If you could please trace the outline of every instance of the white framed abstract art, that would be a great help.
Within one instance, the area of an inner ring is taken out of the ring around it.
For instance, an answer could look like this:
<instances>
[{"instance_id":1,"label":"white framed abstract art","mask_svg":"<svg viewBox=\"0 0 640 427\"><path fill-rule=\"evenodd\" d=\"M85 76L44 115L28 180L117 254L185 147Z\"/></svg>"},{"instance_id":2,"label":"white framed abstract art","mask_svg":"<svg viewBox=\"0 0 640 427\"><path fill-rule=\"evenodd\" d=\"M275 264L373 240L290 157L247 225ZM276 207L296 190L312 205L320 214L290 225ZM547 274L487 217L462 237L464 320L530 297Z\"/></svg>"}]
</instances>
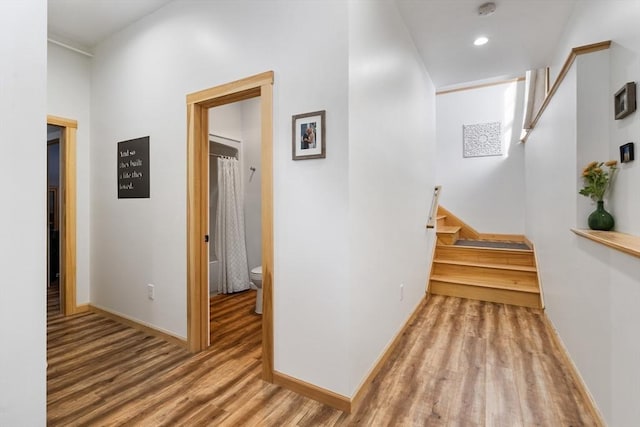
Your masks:
<instances>
[{"instance_id":1,"label":"white framed abstract art","mask_svg":"<svg viewBox=\"0 0 640 427\"><path fill-rule=\"evenodd\" d=\"M463 125L463 158L491 156L498 156L502 155L501 126L501 122L492 122L479 124Z\"/></svg>"}]
</instances>

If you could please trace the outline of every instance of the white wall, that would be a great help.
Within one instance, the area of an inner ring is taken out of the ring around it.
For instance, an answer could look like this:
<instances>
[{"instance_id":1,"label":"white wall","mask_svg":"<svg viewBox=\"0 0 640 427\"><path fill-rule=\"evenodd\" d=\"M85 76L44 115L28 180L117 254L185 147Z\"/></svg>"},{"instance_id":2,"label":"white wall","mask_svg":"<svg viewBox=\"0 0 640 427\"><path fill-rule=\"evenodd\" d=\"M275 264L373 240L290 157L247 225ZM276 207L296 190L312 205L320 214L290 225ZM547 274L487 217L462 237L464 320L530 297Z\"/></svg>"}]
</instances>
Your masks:
<instances>
[{"instance_id":1,"label":"white wall","mask_svg":"<svg viewBox=\"0 0 640 427\"><path fill-rule=\"evenodd\" d=\"M619 151L619 146L633 141L635 150L635 161L621 165L610 199L612 212L615 218L617 230L636 235L640 235L640 224L638 217L640 210L640 194L637 190L637 184L640 180L640 111L636 112L621 120L610 120L609 135L609 158L620 160ZM612 95L628 82L632 81L636 82L636 91L640 93L640 30L637 30L638 38L632 45L624 45L616 40L611 49L610 99L614 99ZM609 118L614 116L613 101L609 101ZM640 9L635 17L640 19ZM640 96L636 95L638 101L640 101Z\"/></svg>"},{"instance_id":2,"label":"white wall","mask_svg":"<svg viewBox=\"0 0 640 427\"><path fill-rule=\"evenodd\" d=\"M242 112L241 110L242 102L228 104L219 106L209 109L209 133L227 138L233 139L240 142L243 138Z\"/></svg>"},{"instance_id":3,"label":"white wall","mask_svg":"<svg viewBox=\"0 0 640 427\"><path fill-rule=\"evenodd\" d=\"M551 78L553 82L572 48L589 44L611 40L635 51L639 43L640 34L637 28L637 18L640 13L640 3L635 0L616 0L612 1L596 0L581 0L576 2L575 9L566 27L564 34L558 42L554 55L551 70Z\"/></svg>"},{"instance_id":4,"label":"white wall","mask_svg":"<svg viewBox=\"0 0 640 427\"><path fill-rule=\"evenodd\" d=\"M95 50L92 77L91 184L92 206L91 297L94 304L180 336L186 337L186 94L269 70L275 70L274 100L275 320L275 370L346 395L350 388L346 365L348 306L344 296L347 285L347 113L347 3L338 0L322 2L273 1L269 2L230 1L226 2L175 1L102 43ZM116 193L116 142L150 134L151 198L118 200ZM327 158L323 160L291 161L291 115L322 109L327 110ZM156 300L146 299L146 283L156 284ZM305 60L312 53L313 61Z\"/></svg>"},{"instance_id":5,"label":"white wall","mask_svg":"<svg viewBox=\"0 0 640 427\"><path fill-rule=\"evenodd\" d=\"M610 96L609 105L611 118L613 116L613 94L627 82L632 81L640 84L640 33L637 23L640 18L640 2L632 0L600 1L591 0L577 2L576 8L556 51L553 70L555 76L571 48L592 43L611 40ZM617 230L640 236L640 223L636 220L640 207L640 194L634 190L634 184L640 180L640 163L636 161L622 166L614 190L611 207L615 217ZM638 152L640 141L636 138L640 133L640 114L636 112L623 120L609 122L609 158L619 159L619 146L627 142L634 142Z\"/></svg>"},{"instance_id":6,"label":"white wall","mask_svg":"<svg viewBox=\"0 0 640 427\"><path fill-rule=\"evenodd\" d=\"M244 188L245 228L248 262L250 269L262 265L262 258L261 205L261 124L260 103L258 99L250 99L241 103L241 109L243 140L243 148L242 152L243 160L242 180ZM255 173L251 172L250 167L255 168Z\"/></svg>"},{"instance_id":7,"label":"white wall","mask_svg":"<svg viewBox=\"0 0 640 427\"><path fill-rule=\"evenodd\" d=\"M583 55L577 58L575 66L577 71L576 80L576 116L578 120L576 130L576 179L576 193L584 186L583 180L580 176L585 166L593 161L605 161L618 158L619 156L609 156L609 146L606 142L609 138L609 123L613 115L612 104L609 100L610 52L606 50L588 55ZM596 204L590 198L580 195L577 199L576 216L576 225L580 228L588 228L588 217L596 208ZM605 199L609 202L605 207L611 211L612 203L608 194Z\"/></svg>"},{"instance_id":8,"label":"white wall","mask_svg":"<svg viewBox=\"0 0 640 427\"><path fill-rule=\"evenodd\" d=\"M46 26L47 8L45 0L24 1L10 0L0 2L0 71L0 133L2 137L3 154L0 158L0 193L3 199L3 207L0 211L0 269L2 275L0 307L0 426L34 426L46 424L46 195L47 186L46 165L46 101L44 97L46 90Z\"/></svg>"},{"instance_id":9,"label":"white wall","mask_svg":"<svg viewBox=\"0 0 640 427\"><path fill-rule=\"evenodd\" d=\"M341 292L342 299L349 295L351 305L350 352L352 356L350 393L354 392L424 295L435 235L425 227L435 181L435 90L393 2L349 1L349 227L351 270L348 292ZM401 299L400 284L404 284L404 294Z\"/></svg>"},{"instance_id":10,"label":"white wall","mask_svg":"<svg viewBox=\"0 0 640 427\"><path fill-rule=\"evenodd\" d=\"M76 274L76 304L84 304L89 302L90 262L90 158L90 84L91 62L90 58L48 42L47 47L47 114L77 120L78 124L76 158L77 189L76 200L77 237Z\"/></svg>"},{"instance_id":11,"label":"white wall","mask_svg":"<svg viewBox=\"0 0 640 427\"><path fill-rule=\"evenodd\" d=\"M438 158L437 167L437 182L442 185L440 204L481 233L524 234L524 147L519 141L523 115L524 81L441 94L436 97ZM463 158L463 126L490 122L501 122L503 156L496 156Z\"/></svg>"},{"instance_id":12,"label":"white wall","mask_svg":"<svg viewBox=\"0 0 640 427\"><path fill-rule=\"evenodd\" d=\"M568 52L567 44L574 46L610 39L615 43L609 51L594 53L578 58L526 143L526 233L536 246L548 314L586 383L607 423L613 426L633 426L640 417L640 391L637 386L640 382L640 340L637 333L640 316L637 306L640 301L640 259L616 251L574 235L568 228L586 226L585 216L593 208L584 197L576 194L581 185L579 174L587 161L618 158L618 146L638 135L638 112L619 122L613 119L613 95L624 82L636 79L639 74L638 61L639 32L635 23L640 17L640 5L636 2L589 2L580 2L565 36L564 57ZM608 205L615 216L617 230L639 235L637 219L640 215L639 196L630 183L637 182L637 161L622 167Z\"/></svg>"}]
</instances>

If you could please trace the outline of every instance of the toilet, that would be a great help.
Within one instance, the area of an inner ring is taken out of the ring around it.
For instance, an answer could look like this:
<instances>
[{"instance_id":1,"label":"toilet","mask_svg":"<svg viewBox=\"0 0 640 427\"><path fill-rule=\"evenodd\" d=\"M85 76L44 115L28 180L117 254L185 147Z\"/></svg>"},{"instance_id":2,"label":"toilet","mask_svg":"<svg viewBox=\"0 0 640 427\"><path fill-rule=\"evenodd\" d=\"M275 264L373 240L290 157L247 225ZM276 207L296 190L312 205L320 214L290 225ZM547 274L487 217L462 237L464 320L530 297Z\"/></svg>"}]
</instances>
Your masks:
<instances>
[{"instance_id":1,"label":"toilet","mask_svg":"<svg viewBox=\"0 0 640 427\"><path fill-rule=\"evenodd\" d=\"M255 313L262 314L262 266L254 267L250 272L250 279L251 281L257 289L256 304L255 309Z\"/></svg>"}]
</instances>

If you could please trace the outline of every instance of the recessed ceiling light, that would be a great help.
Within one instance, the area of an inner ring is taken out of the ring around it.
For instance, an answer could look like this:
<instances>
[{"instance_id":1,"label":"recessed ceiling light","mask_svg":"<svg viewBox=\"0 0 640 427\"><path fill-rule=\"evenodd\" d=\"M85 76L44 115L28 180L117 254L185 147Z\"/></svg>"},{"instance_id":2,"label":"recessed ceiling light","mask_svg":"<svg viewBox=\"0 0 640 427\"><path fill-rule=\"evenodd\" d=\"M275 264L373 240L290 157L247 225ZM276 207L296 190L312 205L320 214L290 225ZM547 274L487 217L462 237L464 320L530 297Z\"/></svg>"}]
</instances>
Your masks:
<instances>
[{"instance_id":1,"label":"recessed ceiling light","mask_svg":"<svg viewBox=\"0 0 640 427\"><path fill-rule=\"evenodd\" d=\"M476 46L481 46L486 44L489 40L487 37L483 36L482 36L475 39L474 44Z\"/></svg>"}]
</instances>

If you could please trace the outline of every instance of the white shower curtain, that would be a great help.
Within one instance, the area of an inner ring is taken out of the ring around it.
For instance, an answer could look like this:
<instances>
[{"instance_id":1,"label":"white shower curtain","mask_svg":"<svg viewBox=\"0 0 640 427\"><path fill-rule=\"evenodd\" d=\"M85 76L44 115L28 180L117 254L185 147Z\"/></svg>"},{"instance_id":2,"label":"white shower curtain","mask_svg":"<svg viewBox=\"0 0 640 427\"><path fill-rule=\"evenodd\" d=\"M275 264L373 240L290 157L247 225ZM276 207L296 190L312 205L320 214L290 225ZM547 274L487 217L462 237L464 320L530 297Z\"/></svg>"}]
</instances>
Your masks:
<instances>
[{"instance_id":1,"label":"white shower curtain","mask_svg":"<svg viewBox=\"0 0 640 427\"><path fill-rule=\"evenodd\" d=\"M243 205L238 159L220 157L218 161L218 201L216 217L215 252L220 264L218 282L218 292L224 294L242 291L249 289L250 285L245 237Z\"/></svg>"}]
</instances>

